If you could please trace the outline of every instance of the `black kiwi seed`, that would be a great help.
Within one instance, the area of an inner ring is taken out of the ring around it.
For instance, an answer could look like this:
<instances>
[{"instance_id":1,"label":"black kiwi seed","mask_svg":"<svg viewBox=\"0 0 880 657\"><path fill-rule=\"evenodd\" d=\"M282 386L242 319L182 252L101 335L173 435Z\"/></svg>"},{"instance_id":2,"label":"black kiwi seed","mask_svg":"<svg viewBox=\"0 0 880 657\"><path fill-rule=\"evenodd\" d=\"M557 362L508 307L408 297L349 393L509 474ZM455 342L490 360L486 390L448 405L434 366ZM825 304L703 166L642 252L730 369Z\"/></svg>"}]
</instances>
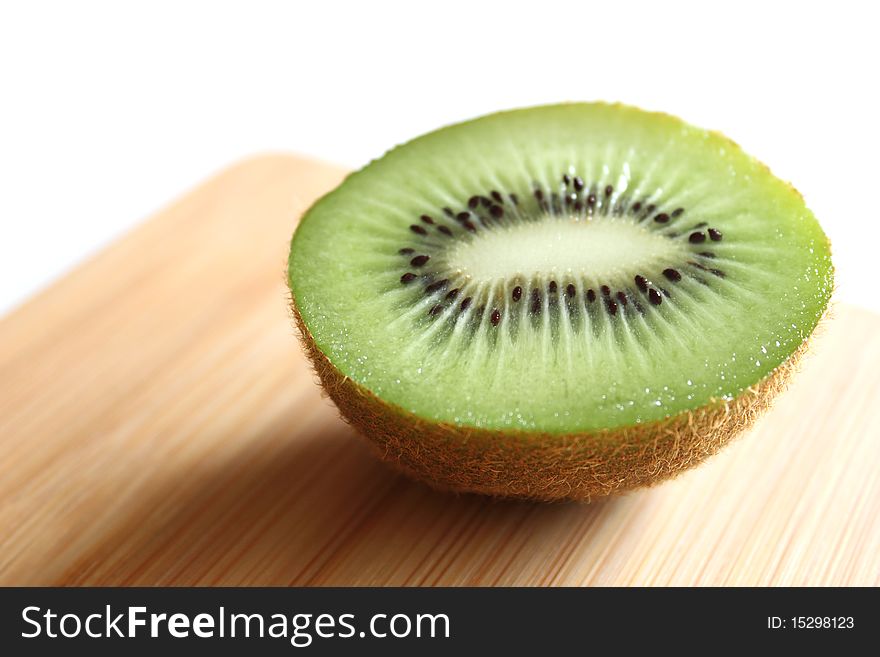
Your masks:
<instances>
[{"instance_id":1,"label":"black kiwi seed","mask_svg":"<svg viewBox=\"0 0 880 657\"><path fill-rule=\"evenodd\" d=\"M440 232L450 237L454 236L450 228L442 225L437 227Z\"/></svg>"},{"instance_id":2,"label":"black kiwi seed","mask_svg":"<svg viewBox=\"0 0 880 657\"><path fill-rule=\"evenodd\" d=\"M460 303L460 308L462 312L466 311L470 306L472 302L472 297L467 297Z\"/></svg>"},{"instance_id":3,"label":"black kiwi seed","mask_svg":"<svg viewBox=\"0 0 880 657\"><path fill-rule=\"evenodd\" d=\"M459 212L455 217L456 220L463 223L464 222L469 220L471 216L472 215L468 212Z\"/></svg>"},{"instance_id":4,"label":"black kiwi seed","mask_svg":"<svg viewBox=\"0 0 880 657\"><path fill-rule=\"evenodd\" d=\"M590 194L587 198L587 202L588 206L594 206L596 202L596 197L594 194Z\"/></svg>"},{"instance_id":5,"label":"black kiwi seed","mask_svg":"<svg viewBox=\"0 0 880 657\"><path fill-rule=\"evenodd\" d=\"M420 267L427 263L430 259L430 256L426 255L419 255L411 259L410 264L415 267Z\"/></svg>"},{"instance_id":6,"label":"black kiwi seed","mask_svg":"<svg viewBox=\"0 0 880 657\"><path fill-rule=\"evenodd\" d=\"M642 292L646 292L648 288L647 281L644 277L640 275L635 275L634 281L636 285Z\"/></svg>"},{"instance_id":7,"label":"black kiwi seed","mask_svg":"<svg viewBox=\"0 0 880 657\"><path fill-rule=\"evenodd\" d=\"M658 223L666 223L668 222L670 218L668 214L664 213L659 213L661 214L657 214L654 218L654 221Z\"/></svg>"},{"instance_id":8,"label":"black kiwi seed","mask_svg":"<svg viewBox=\"0 0 880 657\"><path fill-rule=\"evenodd\" d=\"M443 279L430 284L425 288L425 292L430 295L444 287L449 283L448 279Z\"/></svg>"},{"instance_id":9,"label":"black kiwi seed","mask_svg":"<svg viewBox=\"0 0 880 657\"><path fill-rule=\"evenodd\" d=\"M668 268L663 270L663 274L667 279L671 281L676 282L681 280L681 274L676 270L672 268Z\"/></svg>"},{"instance_id":10,"label":"black kiwi seed","mask_svg":"<svg viewBox=\"0 0 880 657\"><path fill-rule=\"evenodd\" d=\"M622 306L626 306L628 302L628 299L624 291L619 291L616 296Z\"/></svg>"},{"instance_id":11,"label":"black kiwi seed","mask_svg":"<svg viewBox=\"0 0 880 657\"><path fill-rule=\"evenodd\" d=\"M569 283L566 288L566 294L569 298L573 298L575 296L576 290L574 284Z\"/></svg>"},{"instance_id":12,"label":"black kiwi seed","mask_svg":"<svg viewBox=\"0 0 880 657\"><path fill-rule=\"evenodd\" d=\"M709 236L712 241L721 241L723 236L719 230L713 228L709 228L708 231Z\"/></svg>"},{"instance_id":13,"label":"black kiwi seed","mask_svg":"<svg viewBox=\"0 0 880 657\"><path fill-rule=\"evenodd\" d=\"M454 288L447 293L445 298L448 300L453 300L457 296L459 292L459 288Z\"/></svg>"},{"instance_id":14,"label":"black kiwi seed","mask_svg":"<svg viewBox=\"0 0 880 657\"><path fill-rule=\"evenodd\" d=\"M586 298L589 303L593 303L596 299L596 295L593 289L588 289L586 293Z\"/></svg>"},{"instance_id":15,"label":"black kiwi seed","mask_svg":"<svg viewBox=\"0 0 880 657\"><path fill-rule=\"evenodd\" d=\"M414 224L410 226L410 230L415 233L421 235L427 235L427 233L426 229L419 225Z\"/></svg>"},{"instance_id":16,"label":"black kiwi seed","mask_svg":"<svg viewBox=\"0 0 880 657\"><path fill-rule=\"evenodd\" d=\"M492 200L489 198L485 196L480 196L480 200L481 204L485 207L490 207L492 204Z\"/></svg>"},{"instance_id":17,"label":"black kiwi seed","mask_svg":"<svg viewBox=\"0 0 880 657\"><path fill-rule=\"evenodd\" d=\"M510 201L515 205L519 205L519 200L517 195L513 193L509 194Z\"/></svg>"},{"instance_id":18,"label":"black kiwi seed","mask_svg":"<svg viewBox=\"0 0 880 657\"><path fill-rule=\"evenodd\" d=\"M466 220L461 223L464 227L464 228L471 232L476 232L476 226L470 220Z\"/></svg>"},{"instance_id":19,"label":"black kiwi seed","mask_svg":"<svg viewBox=\"0 0 880 657\"><path fill-rule=\"evenodd\" d=\"M671 214L671 218L676 218L680 216L684 213L684 208L679 207L674 210Z\"/></svg>"},{"instance_id":20,"label":"black kiwi seed","mask_svg":"<svg viewBox=\"0 0 880 657\"><path fill-rule=\"evenodd\" d=\"M585 183L582 178L578 177L574 177L574 186L577 191L580 191L584 189L585 185Z\"/></svg>"},{"instance_id":21,"label":"black kiwi seed","mask_svg":"<svg viewBox=\"0 0 880 657\"><path fill-rule=\"evenodd\" d=\"M562 178L562 180L565 185L569 185L571 181L571 179L568 174L564 174Z\"/></svg>"},{"instance_id":22,"label":"black kiwi seed","mask_svg":"<svg viewBox=\"0 0 880 657\"><path fill-rule=\"evenodd\" d=\"M416 278L416 274L409 272L408 272L404 274L400 277L401 283L406 284L411 282Z\"/></svg>"},{"instance_id":23,"label":"black kiwi seed","mask_svg":"<svg viewBox=\"0 0 880 657\"><path fill-rule=\"evenodd\" d=\"M503 207L497 205L493 205L490 209L490 214L495 218L501 218L504 213Z\"/></svg>"},{"instance_id":24,"label":"black kiwi seed","mask_svg":"<svg viewBox=\"0 0 880 657\"><path fill-rule=\"evenodd\" d=\"M610 288L606 285L601 285L600 289L602 293L606 297L610 295Z\"/></svg>"},{"instance_id":25,"label":"black kiwi seed","mask_svg":"<svg viewBox=\"0 0 880 657\"><path fill-rule=\"evenodd\" d=\"M610 196L613 192L613 186L609 185L607 185L604 190L605 194L606 197Z\"/></svg>"},{"instance_id":26,"label":"black kiwi seed","mask_svg":"<svg viewBox=\"0 0 880 657\"><path fill-rule=\"evenodd\" d=\"M631 210L634 213L638 213L640 210L642 206L641 202L637 202L632 205Z\"/></svg>"},{"instance_id":27,"label":"black kiwi seed","mask_svg":"<svg viewBox=\"0 0 880 657\"><path fill-rule=\"evenodd\" d=\"M616 315L618 308L617 303L611 299L606 299L606 306L608 311L612 316Z\"/></svg>"},{"instance_id":28,"label":"black kiwi seed","mask_svg":"<svg viewBox=\"0 0 880 657\"><path fill-rule=\"evenodd\" d=\"M467 204L470 209L475 209L479 204L480 200L479 196L474 196L470 197Z\"/></svg>"},{"instance_id":29,"label":"black kiwi seed","mask_svg":"<svg viewBox=\"0 0 880 657\"><path fill-rule=\"evenodd\" d=\"M398 253L402 255L406 255L414 253L414 249L412 248L407 247L399 249Z\"/></svg>"},{"instance_id":30,"label":"black kiwi seed","mask_svg":"<svg viewBox=\"0 0 880 657\"><path fill-rule=\"evenodd\" d=\"M438 304L433 306L432 306L429 311L429 315L431 316L435 316L439 314L442 310L443 309L442 305Z\"/></svg>"},{"instance_id":31,"label":"black kiwi seed","mask_svg":"<svg viewBox=\"0 0 880 657\"><path fill-rule=\"evenodd\" d=\"M574 207L575 211L579 212L583 210L583 203L580 201L576 201L574 205Z\"/></svg>"},{"instance_id":32,"label":"black kiwi seed","mask_svg":"<svg viewBox=\"0 0 880 657\"><path fill-rule=\"evenodd\" d=\"M499 204L503 204L503 198L501 194L497 191L493 190L491 193L491 197Z\"/></svg>"},{"instance_id":33,"label":"black kiwi seed","mask_svg":"<svg viewBox=\"0 0 880 657\"><path fill-rule=\"evenodd\" d=\"M443 207L443 211L446 215L450 217L454 217L455 215L452 209L448 207Z\"/></svg>"},{"instance_id":34,"label":"black kiwi seed","mask_svg":"<svg viewBox=\"0 0 880 657\"><path fill-rule=\"evenodd\" d=\"M522 287L520 286L515 286L512 292L512 298L514 302L518 302L521 298L522 294Z\"/></svg>"},{"instance_id":35,"label":"black kiwi seed","mask_svg":"<svg viewBox=\"0 0 880 657\"><path fill-rule=\"evenodd\" d=\"M535 189L537 190L534 190L534 194L535 198L539 201L542 201L544 197L543 191L539 189Z\"/></svg>"},{"instance_id":36,"label":"black kiwi seed","mask_svg":"<svg viewBox=\"0 0 880 657\"><path fill-rule=\"evenodd\" d=\"M704 242L706 238L705 234L701 232L694 232L689 235L689 242L695 244Z\"/></svg>"},{"instance_id":37,"label":"black kiwi seed","mask_svg":"<svg viewBox=\"0 0 880 657\"><path fill-rule=\"evenodd\" d=\"M426 215L421 215L420 219L421 219L422 222L430 225L435 223L434 222L433 220L430 216Z\"/></svg>"},{"instance_id":38,"label":"black kiwi seed","mask_svg":"<svg viewBox=\"0 0 880 657\"><path fill-rule=\"evenodd\" d=\"M500 322L501 318L500 312L496 309L493 309L490 319L493 326L497 326Z\"/></svg>"},{"instance_id":39,"label":"black kiwi seed","mask_svg":"<svg viewBox=\"0 0 880 657\"><path fill-rule=\"evenodd\" d=\"M660 305L662 302L662 297L659 292L655 289L651 288L648 292L648 297L651 304L656 305Z\"/></svg>"},{"instance_id":40,"label":"black kiwi seed","mask_svg":"<svg viewBox=\"0 0 880 657\"><path fill-rule=\"evenodd\" d=\"M557 291L557 282L554 280L549 282L549 292L554 295Z\"/></svg>"}]
</instances>

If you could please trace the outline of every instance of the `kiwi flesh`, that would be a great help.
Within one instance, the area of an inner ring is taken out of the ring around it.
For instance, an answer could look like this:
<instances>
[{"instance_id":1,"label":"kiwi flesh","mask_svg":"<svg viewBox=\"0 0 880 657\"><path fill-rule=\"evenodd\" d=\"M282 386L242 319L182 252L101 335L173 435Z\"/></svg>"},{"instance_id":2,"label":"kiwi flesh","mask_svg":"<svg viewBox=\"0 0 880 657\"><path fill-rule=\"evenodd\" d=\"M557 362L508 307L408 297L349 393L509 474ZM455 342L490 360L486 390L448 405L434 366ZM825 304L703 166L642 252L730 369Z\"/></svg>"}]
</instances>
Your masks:
<instances>
[{"instance_id":1,"label":"kiwi flesh","mask_svg":"<svg viewBox=\"0 0 880 657\"><path fill-rule=\"evenodd\" d=\"M702 461L751 424L783 388L829 302L834 280L828 239L798 193L722 135L693 127L672 116L609 104L566 104L502 112L438 130L398 147L351 176L307 211L293 236L289 261L290 303L307 352L324 387L345 418L371 441L380 457L439 488L532 499L587 499L654 483Z\"/></svg>"}]
</instances>

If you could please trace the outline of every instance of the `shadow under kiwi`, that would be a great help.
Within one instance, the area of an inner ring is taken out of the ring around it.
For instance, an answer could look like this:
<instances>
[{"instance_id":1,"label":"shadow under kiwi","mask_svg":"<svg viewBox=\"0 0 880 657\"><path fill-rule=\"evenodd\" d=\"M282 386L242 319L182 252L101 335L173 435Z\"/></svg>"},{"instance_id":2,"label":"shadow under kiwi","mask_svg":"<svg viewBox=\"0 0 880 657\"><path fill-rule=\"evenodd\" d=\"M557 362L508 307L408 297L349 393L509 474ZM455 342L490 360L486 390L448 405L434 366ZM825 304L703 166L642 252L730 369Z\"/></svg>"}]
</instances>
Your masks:
<instances>
[{"instance_id":1,"label":"shadow under kiwi","mask_svg":"<svg viewBox=\"0 0 880 657\"><path fill-rule=\"evenodd\" d=\"M375 457L365 440L335 416L335 409L324 403L315 420L304 424L290 413L282 413L269 425L247 436L218 435L218 441L241 440L234 457L185 471L175 470L148 482L136 503L126 506L99 542L52 583L58 585L465 585L553 584L566 562L565 551L587 547L604 521L614 513L617 498L595 500L591 503L539 503L442 492L401 475ZM522 568L539 561L547 564L527 576Z\"/></svg>"}]
</instances>

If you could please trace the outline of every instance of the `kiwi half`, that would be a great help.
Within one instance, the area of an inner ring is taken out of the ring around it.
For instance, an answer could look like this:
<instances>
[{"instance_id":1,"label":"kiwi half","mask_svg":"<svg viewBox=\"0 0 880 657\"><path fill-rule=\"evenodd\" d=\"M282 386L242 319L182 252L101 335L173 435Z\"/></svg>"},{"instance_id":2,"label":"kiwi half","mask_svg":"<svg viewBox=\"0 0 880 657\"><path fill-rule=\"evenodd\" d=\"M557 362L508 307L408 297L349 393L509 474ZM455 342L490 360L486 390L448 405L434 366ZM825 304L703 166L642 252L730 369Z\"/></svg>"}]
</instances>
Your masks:
<instances>
[{"instance_id":1,"label":"kiwi half","mask_svg":"<svg viewBox=\"0 0 880 657\"><path fill-rule=\"evenodd\" d=\"M396 148L347 179L306 213L293 237L288 269L292 306L307 351L327 392L347 419L372 441L381 457L440 488L540 499L591 498L659 481L703 460L748 426L782 388L828 304L834 282L829 242L799 193L723 136L687 125L677 118L618 105L567 104L504 112L441 129Z\"/></svg>"}]
</instances>

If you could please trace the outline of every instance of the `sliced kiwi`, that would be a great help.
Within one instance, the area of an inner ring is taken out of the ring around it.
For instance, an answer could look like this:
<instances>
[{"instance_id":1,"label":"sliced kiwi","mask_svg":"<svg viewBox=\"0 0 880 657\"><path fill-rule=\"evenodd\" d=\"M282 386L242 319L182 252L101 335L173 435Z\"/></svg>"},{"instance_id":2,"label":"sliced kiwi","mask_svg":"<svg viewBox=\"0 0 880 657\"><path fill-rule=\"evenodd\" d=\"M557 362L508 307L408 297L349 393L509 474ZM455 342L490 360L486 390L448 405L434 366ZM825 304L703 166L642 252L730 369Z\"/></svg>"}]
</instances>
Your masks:
<instances>
[{"instance_id":1,"label":"sliced kiwi","mask_svg":"<svg viewBox=\"0 0 880 657\"><path fill-rule=\"evenodd\" d=\"M723 136L693 127L676 118L618 105L568 104L500 113L442 129L400 146L351 176L307 211L293 238L288 269L294 314L322 383L345 417L375 443L381 456L434 485L455 490L544 499L588 498L655 482L701 461L749 424L782 386L830 301L833 279L828 240L799 194Z\"/></svg>"}]
</instances>

